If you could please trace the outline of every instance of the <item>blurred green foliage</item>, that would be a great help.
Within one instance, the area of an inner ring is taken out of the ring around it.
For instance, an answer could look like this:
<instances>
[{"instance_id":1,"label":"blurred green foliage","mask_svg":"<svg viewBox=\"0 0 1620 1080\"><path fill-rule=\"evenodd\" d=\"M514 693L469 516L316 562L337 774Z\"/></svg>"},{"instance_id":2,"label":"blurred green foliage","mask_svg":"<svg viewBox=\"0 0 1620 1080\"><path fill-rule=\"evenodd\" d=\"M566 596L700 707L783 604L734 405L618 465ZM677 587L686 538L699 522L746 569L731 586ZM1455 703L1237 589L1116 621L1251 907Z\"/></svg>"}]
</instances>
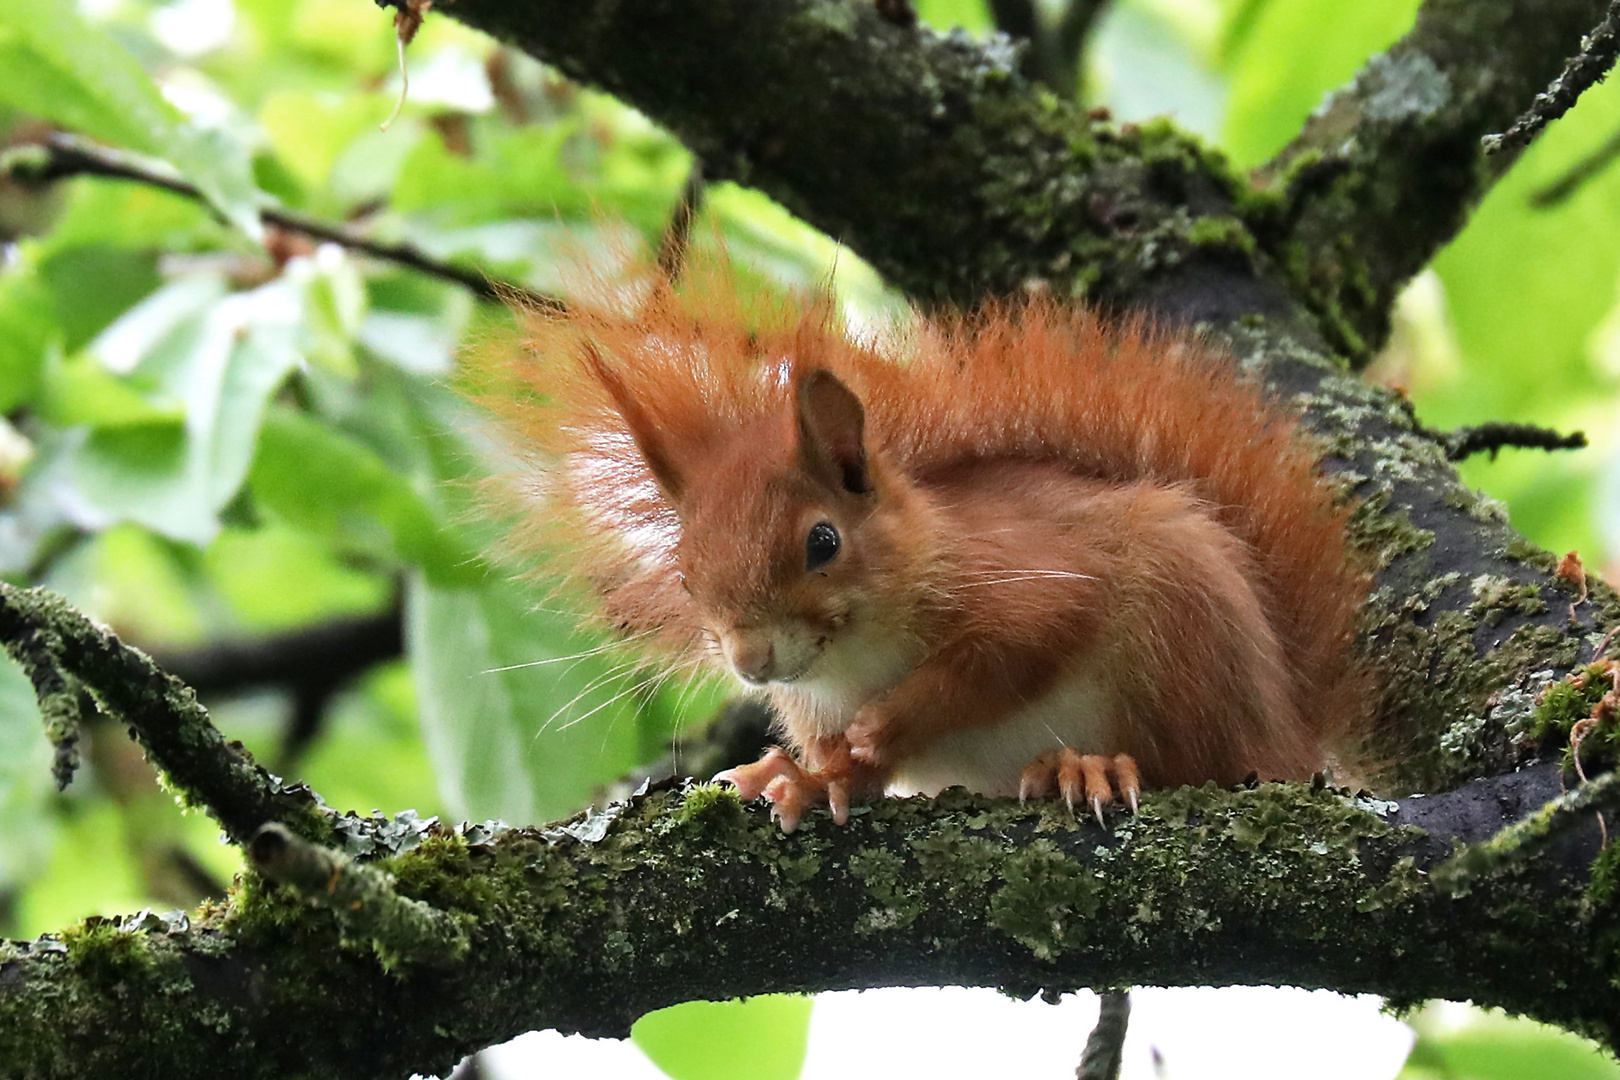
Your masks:
<instances>
[{"instance_id":1,"label":"blurred green foliage","mask_svg":"<svg viewBox=\"0 0 1620 1080\"><path fill-rule=\"evenodd\" d=\"M19 146L55 127L163 161L205 194L207 206L142 184L78 177L41 190L0 179L0 574L57 588L130 640L166 655L400 610L405 654L356 678L330 702L311 742L294 739L295 696L273 685L210 700L220 725L267 761L311 782L335 807L534 822L571 812L712 712L722 690L662 684L505 567L492 566L471 489L500 459L476 413L453 390L460 351L511 339L513 318L458 286L355 253L261 234L255 209L266 201L364 226L370 233L539 290L561 289L570 261L612 250L602 230L628 228L656 242L691 165L684 148L637 113L434 15L410 50L411 90L400 120L381 132L399 89L390 21L366 0L35 0L0 5L0 134ZM1610 479L1620 346L1620 169L1601 169L1569 199L1542 206L1533 199L1620 130L1620 88L1599 87L1530 150L1403 302L1379 376L1405 385L1434 427L1501 419L1586 429L1595 447L1569 456L1517 453L1467 466L1533 539L1602 568L1620 549L1620 485ZM1249 166L1275 153L1324 95L1409 27L1417 0L1115 0L1089 43L1085 94L1127 120L1168 111ZM181 817L117 729L91 730L86 767L68 793L55 794L27 680L0 665L0 933L32 936L91 913L189 904L227 884L237 864L203 817ZM746 287L796 288L829 280L857 326L905 317L904 306L861 261L754 193L723 185L710 189L694 242L726 244ZM797 1074L809 1004L773 999L644 1019L635 1037L674 1077ZM1461 1035L1424 1037L1409 1076L1495 1077ZM992 26L984 0L919 0L925 22L983 37ZM712 1046L764 1033L730 1066ZM1522 1048L1541 1035L1491 1033Z\"/></svg>"}]
</instances>

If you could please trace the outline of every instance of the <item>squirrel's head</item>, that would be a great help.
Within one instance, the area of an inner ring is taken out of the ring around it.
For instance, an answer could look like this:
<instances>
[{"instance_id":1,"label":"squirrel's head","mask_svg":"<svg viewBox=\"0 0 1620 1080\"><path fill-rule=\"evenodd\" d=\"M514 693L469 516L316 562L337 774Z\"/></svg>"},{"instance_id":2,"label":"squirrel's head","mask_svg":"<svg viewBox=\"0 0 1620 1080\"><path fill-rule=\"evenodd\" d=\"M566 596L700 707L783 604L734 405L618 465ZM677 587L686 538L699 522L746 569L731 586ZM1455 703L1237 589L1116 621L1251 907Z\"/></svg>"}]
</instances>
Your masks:
<instances>
[{"instance_id":1,"label":"squirrel's head","mask_svg":"<svg viewBox=\"0 0 1620 1080\"><path fill-rule=\"evenodd\" d=\"M907 508L918 496L870 447L860 398L828 368L801 361L774 375L781 381L767 409L700 433L675 431L653 421L625 384L597 360L596 373L626 423L643 458L680 524L673 569L717 660L748 684L760 686L838 679L849 662L841 653L871 650L867 637L880 632L892 638L895 613L916 608L914 597L891 595L915 577L903 564L916 544L908 535Z\"/></svg>"}]
</instances>

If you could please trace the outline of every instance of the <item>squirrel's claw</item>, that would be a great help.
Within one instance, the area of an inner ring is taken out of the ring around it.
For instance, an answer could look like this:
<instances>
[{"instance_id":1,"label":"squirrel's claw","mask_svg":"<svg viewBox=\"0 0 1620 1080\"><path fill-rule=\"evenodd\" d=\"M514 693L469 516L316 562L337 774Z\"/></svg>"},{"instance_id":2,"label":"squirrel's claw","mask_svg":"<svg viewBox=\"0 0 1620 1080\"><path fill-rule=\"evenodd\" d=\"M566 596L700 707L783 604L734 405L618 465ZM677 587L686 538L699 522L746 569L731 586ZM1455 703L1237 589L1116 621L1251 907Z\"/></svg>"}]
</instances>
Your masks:
<instances>
[{"instance_id":1,"label":"squirrel's claw","mask_svg":"<svg viewBox=\"0 0 1620 1080\"><path fill-rule=\"evenodd\" d=\"M1115 801L1117 794L1135 816L1139 808L1140 780L1138 766L1129 755L1083 755L1070 746L1044 752L1021 772L1019 786L1020 803L1049 796L1055 791L1060 794L1072 814L1079 803L1088 804L1100 826L1106 827L1103 811L1104 806Z\"/></svg>"},{"instance_id":2,"label":"squirrel's claw","mask_svg":"<svg viewBox=\"0 0 1620 1080\"><path fill-rule=\"evenodd\" d=\"M773 782L779 778L802 773L800 767L787 752L778 747L772 747L756 762L725 770L713 776L713 782L733 784L743 802L762 796Z\"/></svg>"}]
</instances>

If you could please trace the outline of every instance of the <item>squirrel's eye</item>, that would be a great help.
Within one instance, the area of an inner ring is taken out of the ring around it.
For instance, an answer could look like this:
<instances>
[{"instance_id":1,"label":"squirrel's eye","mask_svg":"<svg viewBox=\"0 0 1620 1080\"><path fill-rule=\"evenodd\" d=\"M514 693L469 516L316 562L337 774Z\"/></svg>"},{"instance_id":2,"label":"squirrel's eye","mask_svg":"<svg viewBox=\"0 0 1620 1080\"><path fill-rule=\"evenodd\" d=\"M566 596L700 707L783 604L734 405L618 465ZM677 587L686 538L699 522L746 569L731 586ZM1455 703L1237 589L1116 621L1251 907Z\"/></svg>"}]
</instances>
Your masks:
<instances>
[{"instance_id":1,"label":"squirrel's eye","mask_svg":"<svg viewBox=\"0 0 1620 1080\"><path fill-rule=\"evenodd\" d=\"M817 570L829 563L837 554L840 548L841 540L838 531L830 522L822 521L812 526L808 532L806 542L806 569L812 571Z\"/></svg>"}]
</instances>

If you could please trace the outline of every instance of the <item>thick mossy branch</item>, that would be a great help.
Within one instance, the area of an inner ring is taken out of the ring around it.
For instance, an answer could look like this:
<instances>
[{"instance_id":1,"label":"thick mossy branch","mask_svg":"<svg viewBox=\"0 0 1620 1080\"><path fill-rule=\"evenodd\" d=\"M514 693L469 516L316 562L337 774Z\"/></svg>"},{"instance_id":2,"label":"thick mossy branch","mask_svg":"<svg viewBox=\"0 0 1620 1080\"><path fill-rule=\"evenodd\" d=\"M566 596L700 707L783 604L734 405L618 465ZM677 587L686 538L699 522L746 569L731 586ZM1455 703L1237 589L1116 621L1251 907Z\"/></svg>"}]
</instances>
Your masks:
<instances>
[{"instance_id":1,"label":"thick mossy branch","mask_svg":"<svg viewBox=\"0 0 1620 1080\"><path fill-rule=\"evenodd\" d=\"M349 942L334 915L254 882L187 928L102 923L30 944L0 947L0 1058L19 1076L148 1075L156 1062L170 1078L212 1076L226 1059L239 1076L388 1077L447 1070L463 1053L538 1027L621 1037L643 1012L690 998L916 983L998 986L1017 995L1136 984L1287 984L1390 995L1398 999L1471 998L1610 1038L1620 1002L1612 911L1583 897L1596 835L1573 838L1455 897L1433 888L1425 872L1449 855L1452 838L1474 840L1557 793L1557 772L1544 770L1398 806L1287 784L1245 790L1187 789L1149 794L1138 818L1112 814L1108 833L1056 806L1028 807L951 792L936 800L883 800L839 828L817 812L790 838L716 786L659 792L557 829L428 835L416 849L382 862L402 893L463 921L471 948L459 965L385 969L366 942Z\"/></svg>"},{"instance_id":2,"label":"thick mossy branch","mask_svg":"<svg viewBox=\"0 0 1620 1080\"><path fill-rule=\"evenodd\" d=\"M1412 31L1393 48L1370 61L1350 86L1332 96L1266 171L1272 184L1287 189L1286 229L1265 244L1299 282L1311 307L1336 325L1338 339L1358 360L1367 360L1387 336L1392 301L1402 285L1460 230L1470 211L1513 160L1507 153L1488 160L1481 139L1510 125L1552 81L1589 32L1604 18L1607 0L1427 0Z\"/></svg>"},{"instance_id":3,"label":"thick mossy branch","mask_svg":"<svg viewBox=\"0 0 1620 1080\"><path fill-rule=\"evenodd\" d=\"M0 642L32 678L55 738L65 723L57 714L70 706L84 708L78 689L86 690L103 710L126 725L171 786L189 804L206 809L238 843L244 842L265 824L276 820L317 838L331 834L328 817L307 787L286 785L255 764L241 745L227 742L213 725L191 689L157 667L145 654L126 645L68 605L59 595L41 589L23 590L0 581Z\"/></svg>"}]
</instances>

